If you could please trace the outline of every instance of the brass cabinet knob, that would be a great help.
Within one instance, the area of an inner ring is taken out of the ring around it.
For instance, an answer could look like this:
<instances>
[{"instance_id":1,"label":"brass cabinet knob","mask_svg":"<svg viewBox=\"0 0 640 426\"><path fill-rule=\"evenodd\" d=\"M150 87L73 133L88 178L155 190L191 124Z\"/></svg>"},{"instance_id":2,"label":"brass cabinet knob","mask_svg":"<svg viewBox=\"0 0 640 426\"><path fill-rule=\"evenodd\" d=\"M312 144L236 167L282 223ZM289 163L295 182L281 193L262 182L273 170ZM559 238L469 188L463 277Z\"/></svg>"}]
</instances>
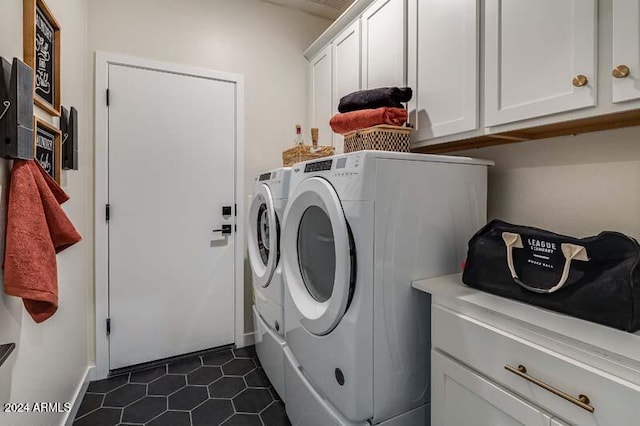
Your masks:
<instances>
[{"instance_id":1,"label":"brass cabinet knob","mask_svg":"<svg viewBox=\"0 0 640 426\"><path fill-rule=\"evenodd\" d=\"M624 78L628 77L630 73L630 69L628 66L624 65L619 65L614 68L612 72L612 76L615 78Z\"/></svg>"},{"instance_id":2,"label":"brass cabinet knob","mask_svg":"<svg viewBox=\"0 0 640 426\"><path fill-rule=\"evenodd\" d=\"M585 86L588 82L588 78L584 75L580 74L573 78L572 82L573 86L577 87L581 87Z\"/></svg>"}]
</instances>

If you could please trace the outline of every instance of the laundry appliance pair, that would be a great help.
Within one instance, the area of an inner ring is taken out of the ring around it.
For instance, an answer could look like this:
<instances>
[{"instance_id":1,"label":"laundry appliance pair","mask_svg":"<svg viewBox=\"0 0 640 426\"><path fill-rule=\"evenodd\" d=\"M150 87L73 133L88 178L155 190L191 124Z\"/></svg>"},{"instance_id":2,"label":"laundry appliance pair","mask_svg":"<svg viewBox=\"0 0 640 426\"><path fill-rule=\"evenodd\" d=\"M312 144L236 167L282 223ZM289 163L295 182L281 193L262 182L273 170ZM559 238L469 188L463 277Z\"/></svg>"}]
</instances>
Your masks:
<instances>
[{"instance_id":1,"label":"laundry appliance pair","mask_svg":"<svg viewBox=\"0 0 640 426\"><path fill-rule=\"evenodd\" d=\"M288 415L293 424L303 426L358 425L412 426L429 424L430 366L430 299L410 287L413 280L458 272L466 255L466 242L486 221L487 167L493 163L469 158L369 151L363 151L294 165L290 172L289 192L282 220L277 223L280 237L278 268L284 299L284 340L280 346L284 381L284 398ZM258 355L262 352L265 333L258 330Z\"/></svg>"}]
</instances>

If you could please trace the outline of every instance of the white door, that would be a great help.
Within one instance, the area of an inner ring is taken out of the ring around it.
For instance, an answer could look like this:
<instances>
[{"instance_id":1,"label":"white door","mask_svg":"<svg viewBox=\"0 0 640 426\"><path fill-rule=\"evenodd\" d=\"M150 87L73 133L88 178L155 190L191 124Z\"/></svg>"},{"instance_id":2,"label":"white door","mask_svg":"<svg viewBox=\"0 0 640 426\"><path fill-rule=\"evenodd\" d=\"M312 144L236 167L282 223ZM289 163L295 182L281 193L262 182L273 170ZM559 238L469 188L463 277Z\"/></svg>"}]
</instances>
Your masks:
<instances>
[{"instance_id":1,"label":"white door","mask_svg":"<svg viewBox=\"0 0 640 426\"><path fill-rule=\"evenodd\" d=\"M597 0L486 0L485 14L485 126L492 126L592 106L596 103Z\"/></svg>"},{"instance_id":2,"label":"white door","mask_svg":"<svg viewBox=\"0 0 640 426\"><path fill-rule=\"evenodd\" d=\"M353 243L340 200L332 185L325 179L318 177L311 177L299 183L289 197L284 220L282 240L283 270L290 294L296 308L302 316L300 322L307 331L316 335L325 335L331 332L343 317L353 293L354 277Z\"/></svg>"},{"instance_id":3,"label":"white door","mask_svg":"<svg viewBox=\"0 0 640 426\"><path fill-rule=\"evenodd\" d=\"M234 339L234 257L235 234L225 235L213 231L224 223L233 226L234 218L222 216L222 206L234 206L236 103L236 88L234 83L153 70L111 64L108 71L110 102L108 110L109 152L108 196L110 207L110 219L108 223L109 259L110 370L232 343Z\"/></svg>"},{"instance_id":4,"label":"white door","mask_svg":"<svg viewBox=\"0 0 640 426\"><path fill-rule=\"evenodd\" d=\"M415 128L414 139L418 141L474 130L478 127L478 42L479 38L478 15L478 0L420 0L417 9L417 34L410 42L416 44L410 51L415 53L415 57L410 58L411 66L417 67L414 87Z\"/></svg>"},{"instance_id":5,"label":"white door","mask_svg":"<svg viewBox=\"0 0 640 426\"><path fill-rule=\"evenodd\" d=\"M357 20L339 35L333 43L333 65L334 69L333 78L334 99L333 104L334 112L338 113L337 108L342 97L353 92L360 90L361 86L361 51L360 28L360 22ZM344 139L342 135L338 134L334 134L334 145L336 148L336 153L342 153Z\"/></svg>"},{"instance_id":6,"label":"white door","mask_svg":"<svg viewBox=\"0 0 640 426\"><path fill-rule=\"evenodd\" d=\"M432 387L431 424L441 426L549 426L551 421L550 416L511 393L489 381L458 363L436 351L432 351Z\"/></svg>"},{"instance_id":7,"label":"white door","mask_svg":"<svg viewBox=\"0 0 640 426\"><path fill-rule=\"evenodd\" d=\"M331 45L328 45L317 55L311 61L312 103L312 127L319 128L319 145L332 146L333 133L329 124L331 118L334 110L332 94L332 64ZM305 132L305 139L309 144L310 133Z\"/></svg>"},{"instance_id":8,"label":"white door","mask_svg":"<svg viewBox=\"0 0 640 426\"><path fill-rule=\"evenodd\" d=\"M405 85L405 41L406 37L405 0L378 0L369 7L363 14L361 19L362 27L362 88L371 89L382 87L400 87Z\"/></svg>"},{"instance_id":9,"label":"white door","mask_svg":"<svg viewBox=\"0 0 640 426\"><path fill-rule=\"evenodd\" d=\"M632 100L640 98L640 86L637 82L640 78L640 2L636 0L613 0L613 62L611 68L613 83L612 94L614 103Z\"/></svg>"}]
</instances>

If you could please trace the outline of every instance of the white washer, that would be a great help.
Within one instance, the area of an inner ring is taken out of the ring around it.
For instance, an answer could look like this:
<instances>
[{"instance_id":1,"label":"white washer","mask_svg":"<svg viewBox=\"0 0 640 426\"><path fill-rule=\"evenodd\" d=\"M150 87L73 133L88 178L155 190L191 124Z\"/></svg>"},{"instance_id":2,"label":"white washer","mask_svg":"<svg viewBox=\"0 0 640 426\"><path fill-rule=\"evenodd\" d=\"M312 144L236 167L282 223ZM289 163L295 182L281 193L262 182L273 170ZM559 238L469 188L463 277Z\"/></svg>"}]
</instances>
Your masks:
<instances>
[{"instance_id":1,"label":"white washer","mask_svg":"<svg viewBox=\"0 0 640 426\"><path fill-rule=\"evenodd\" d=\"M281 222L286 204L289 188L290 168L280 168L261 174L258 179L249 211L248 228L248 252L253 277L254 299L253 315L256 334L256 351L265 372L276 390L283 399L285 398L283 363L283 349L286 345L284 338L284 315L283 308L284 296L280 262L281 256L280 244Z\"/></svg>"},{"instance_id":2,"label":"white washer","mask_svg":"<svg viewBox=\"0 0 640 426\"><path fill-rule=\"evenodd\" d=\"M285 295L285 335L288 347L285 363L285 389L289 418L295 426L311 424L296 407L314 405L314 424L344 424L429 425L430 303L428 296L410 289L412 280L458 272L465 258L468 239L486 222L487 167L491 162L469 158L365 151L296 165L292 169L290 193L284 218L281 246Z\"/></svg>"}]
</instances>

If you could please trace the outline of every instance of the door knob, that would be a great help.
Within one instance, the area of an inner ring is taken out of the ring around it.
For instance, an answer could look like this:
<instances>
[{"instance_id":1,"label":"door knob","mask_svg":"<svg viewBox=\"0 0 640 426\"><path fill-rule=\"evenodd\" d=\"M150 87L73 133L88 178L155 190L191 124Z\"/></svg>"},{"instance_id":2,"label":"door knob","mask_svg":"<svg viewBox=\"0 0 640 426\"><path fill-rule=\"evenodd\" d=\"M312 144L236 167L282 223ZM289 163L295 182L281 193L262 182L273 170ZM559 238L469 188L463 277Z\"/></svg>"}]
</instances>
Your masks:
<instances>
[{"instance_id":1,"label":"door knob","mask_svg":"<svg viewBox=\"0 0 640 426\"><path fill-rule=\"evenodd\" d=\"M572 82L573 86L577 87L581 87L585 86L588 82L588 78L584 75L580 74L573 78Z\"/></svg>"},{"instance_id":2,"label":"door knob","mask_svg":"<svg viewBox=\"0 0 640 426\"><path fill-rule=\"evenodd\" d=\"M230 235L232 232L232 225L228 224L223 224L221 227L221 229L215 229L211 232L221 232L222 235Z\"/></svg>"},{"instance_id":3,"label":"door knob","mask_svg":"<svg viewBox=\"0 0 640 426\"><path fill-rule=\"evenodd\" d=\"M628 77L630 73L630 69L628 66L624 65L619 65L614 68L612 72L612 76L615 78L624 78Z\"/></svg>"}]
</instances>

